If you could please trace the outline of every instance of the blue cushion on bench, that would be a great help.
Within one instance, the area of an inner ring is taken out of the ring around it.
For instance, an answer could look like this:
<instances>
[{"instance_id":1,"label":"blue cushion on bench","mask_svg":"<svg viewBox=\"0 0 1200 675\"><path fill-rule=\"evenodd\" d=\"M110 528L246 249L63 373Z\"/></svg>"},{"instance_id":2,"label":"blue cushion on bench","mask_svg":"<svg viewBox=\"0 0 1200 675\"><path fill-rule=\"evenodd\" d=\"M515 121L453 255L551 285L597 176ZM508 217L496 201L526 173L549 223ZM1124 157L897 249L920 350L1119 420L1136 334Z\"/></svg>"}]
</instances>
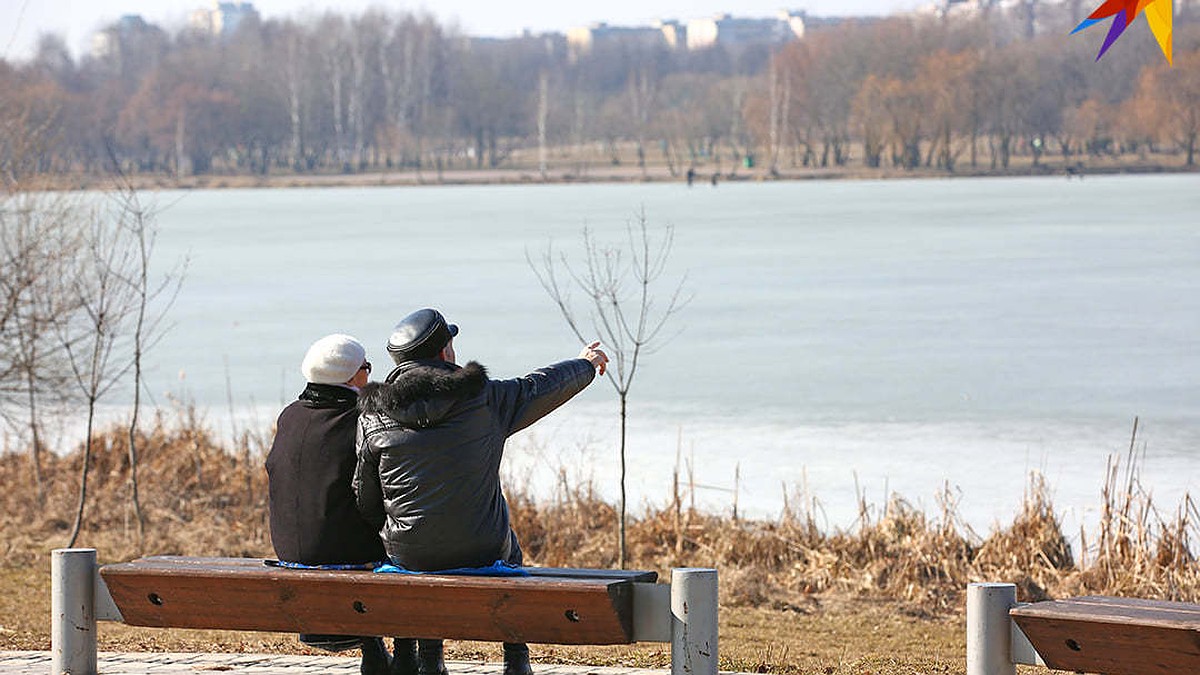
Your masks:
<instances>
[{"instance_id":1,"label":"blue cushion on bench","mask_svg":"<svg viewBox=\"0 0 1200 675\"><path fill-rule=\"evenodd\" d=\"M435 575L480 576L515 577L531 576L523 567L502 560L498 560L491 565L483 567L469 567L432 571L414 571L392 564L386 563L374 569L376 573L394 573L416 575L428 574Z\"/></svg>"}]
</instances>

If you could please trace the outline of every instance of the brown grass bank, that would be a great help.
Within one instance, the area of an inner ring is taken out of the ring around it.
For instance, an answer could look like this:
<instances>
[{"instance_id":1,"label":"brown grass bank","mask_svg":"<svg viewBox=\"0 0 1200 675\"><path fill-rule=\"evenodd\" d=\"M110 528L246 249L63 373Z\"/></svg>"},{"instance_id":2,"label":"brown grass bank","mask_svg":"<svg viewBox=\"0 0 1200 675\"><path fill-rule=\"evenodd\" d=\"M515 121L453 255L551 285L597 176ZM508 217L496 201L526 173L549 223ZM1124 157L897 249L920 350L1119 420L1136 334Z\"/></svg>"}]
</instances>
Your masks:
<instances>
[{"instance_id":1,"label":"brown grass bank","mask_svg":"<svg viewBox=\"0 0 1200 675\"><path fill-rule=\"evenodd\" d=\"M678 488L664 506L647 509L629 522L630 566L666 572L674 566L715 566L721 570L723 668L792 673L961 672L963 594L969 581L1015 580L1024 600L1093 593L1200 601L1200 572L1192 553L1198 512L1189 498L1165 518L1138 485L1132 457L1110 461L1099 529L1084 533L1080 552L1070 546L1043 483L1034 477L1012 523L981 537L962 526L948 496L938 514L923 513L898 496L881 508L862 502L860 523L846 531L823 532L810 514L792 510L773 521L743 520L692 511ZM270 556L263 458L268 439L245 434L234 448L223 447L196 417L184 413L178 420L160 417L142 433L140 470L145 539L140 541L131 503L125 431L116 428L100 435L93 461L86 521L78 545L96 547L105 563L150 554ZM39 500L27 454L0 455L0 529L3 569L0 573L0 649L49 647L48 551L66 542L78 492L81 452L44 457L45 495ZM553 495L508 494L514 521L529 562L542 565L605 567L615 565L614 509L589 485L563 486ZM188 631L153 631L105 625L103 648L299 651L290 636ZM542 648L537 652L546 661L664 665L669 658L663 645L611 649ZM454 655L497 658L493 645L455 644Z\"/></svg>"}]
</instances>

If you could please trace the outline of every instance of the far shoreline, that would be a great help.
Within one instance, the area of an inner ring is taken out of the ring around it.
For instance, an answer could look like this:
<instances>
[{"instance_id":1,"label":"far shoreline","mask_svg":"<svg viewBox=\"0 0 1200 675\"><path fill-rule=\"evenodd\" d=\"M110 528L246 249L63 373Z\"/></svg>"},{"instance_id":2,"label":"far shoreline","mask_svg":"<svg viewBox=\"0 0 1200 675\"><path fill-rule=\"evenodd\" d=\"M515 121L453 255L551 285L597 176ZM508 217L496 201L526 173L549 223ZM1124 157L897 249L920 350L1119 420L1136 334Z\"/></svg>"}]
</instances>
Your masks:
<instances>
[{"instance_id":1,"label":"far shoreline","mask_svg":"<svg viewBox=\"0 0 1200 675\"><path fill-rule=\"evenodd\" d=\"M585 167L577 172L560 166L542 173L535 168L457 169L442 171L417 171L412 169L329 174L303 174L283 173L267 175L231 174L209 174L181 177L158 174L129 175L124 177L133 188L143 190L285 189L298 188L480 186L533 185L606 185L664 183L688 184L686 172L660 165L645 167L620 165L616 166ZM943 169L927 168L908 170L892 167L875 169L863 167L783 168L773 172L761 167L721 172L711 167L696 167L693 179L693 189L720 187L724 183L895 180L949 180L965 178L1052 177L1084 180L1089 176L1179 174L1200 174L1200 167L1187 167L1180 163L1158 161L1094 159L1087 163L1043 159L1035 166L1029 158L1021 157L1006 169L979 167L948 172ZM38 189L77 191L103 190L114 187L116 178L105 175L56 174L39 178Z\"/></svg>"}]
</instances>

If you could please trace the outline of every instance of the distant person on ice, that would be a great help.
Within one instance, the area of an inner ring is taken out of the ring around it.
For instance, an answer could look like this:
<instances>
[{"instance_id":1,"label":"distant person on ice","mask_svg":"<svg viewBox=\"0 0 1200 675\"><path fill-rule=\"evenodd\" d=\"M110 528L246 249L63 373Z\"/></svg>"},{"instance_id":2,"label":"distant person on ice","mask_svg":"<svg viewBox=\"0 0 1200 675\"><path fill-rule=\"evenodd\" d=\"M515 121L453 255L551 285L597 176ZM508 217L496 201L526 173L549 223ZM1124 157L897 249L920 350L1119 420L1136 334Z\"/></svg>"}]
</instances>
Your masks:
<instances>
[{"instance_id":1,"label":"distant person on ice","mask_svg":"<svg viewBox=\"0 0 1200 675\"><path fill-rule=\"evenodd\" d=\"M372 565L386 558L376 529L366 522L357 511L351 484L356 459L355 438L358 421L358 390L366 384L371 367L362 344L349 335L333 334L316 341L307 351L300 368L308 384L296 400L285 408L278 418L276 434L265 463L269 481L270 534L275 552L281 562L309 566L340 565ZM326 635L300 635L303 643L335 651L362 647L362 675L386 675L389 671L389 656L381 638Z\"/></svg>"},{"instance_id":2,"label":"distant person on ice","mask_svg":"<svg viewBox=\"0 0 1200 675\"><path fill-rule=\"evenodd\" d=\"M523 557L500 485L499 470L506 439L550 413L588 386L609 361L597 342L583 348L579 357L542 368L520 378L491 380L483 366L473 361L459 368L453 342L459 330L434 309L421 309L405 317L395 327L386 347L397 365L382 383L367 384L358 403L362 412L354 486L361 514L381 533L388 556L395 565L417 572L487 566L500 561L521 565ZM418 675L446 674L441 639L419 641ZM504 644L504 675L532 675L526 644Z\"/></svg>"}]
</instances>

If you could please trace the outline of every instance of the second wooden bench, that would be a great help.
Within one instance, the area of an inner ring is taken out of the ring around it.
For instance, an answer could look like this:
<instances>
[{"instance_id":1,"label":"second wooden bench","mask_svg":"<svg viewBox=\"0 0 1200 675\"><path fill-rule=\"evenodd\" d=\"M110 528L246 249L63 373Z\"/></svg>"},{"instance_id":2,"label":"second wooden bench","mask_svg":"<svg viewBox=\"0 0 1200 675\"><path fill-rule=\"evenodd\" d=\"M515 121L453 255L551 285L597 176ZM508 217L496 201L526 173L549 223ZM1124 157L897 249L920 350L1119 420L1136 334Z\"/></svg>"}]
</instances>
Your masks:
<instances>
[{"instance_id":1,"label":"second wooden bench","mask_svg":"<svg viewBox=\"0 0 1200 675\"><path fill-rule=\"evenodd\" d=\"M1087 596L1027 604L1017 603L1014 584L971 584L968 590L967 615L967 675L1014 675L1016 664L1040 665L1059 670L1106 675L1192 675L1200 673L1200 604L1102 596Z\"/></svg>"}]
</instances>

